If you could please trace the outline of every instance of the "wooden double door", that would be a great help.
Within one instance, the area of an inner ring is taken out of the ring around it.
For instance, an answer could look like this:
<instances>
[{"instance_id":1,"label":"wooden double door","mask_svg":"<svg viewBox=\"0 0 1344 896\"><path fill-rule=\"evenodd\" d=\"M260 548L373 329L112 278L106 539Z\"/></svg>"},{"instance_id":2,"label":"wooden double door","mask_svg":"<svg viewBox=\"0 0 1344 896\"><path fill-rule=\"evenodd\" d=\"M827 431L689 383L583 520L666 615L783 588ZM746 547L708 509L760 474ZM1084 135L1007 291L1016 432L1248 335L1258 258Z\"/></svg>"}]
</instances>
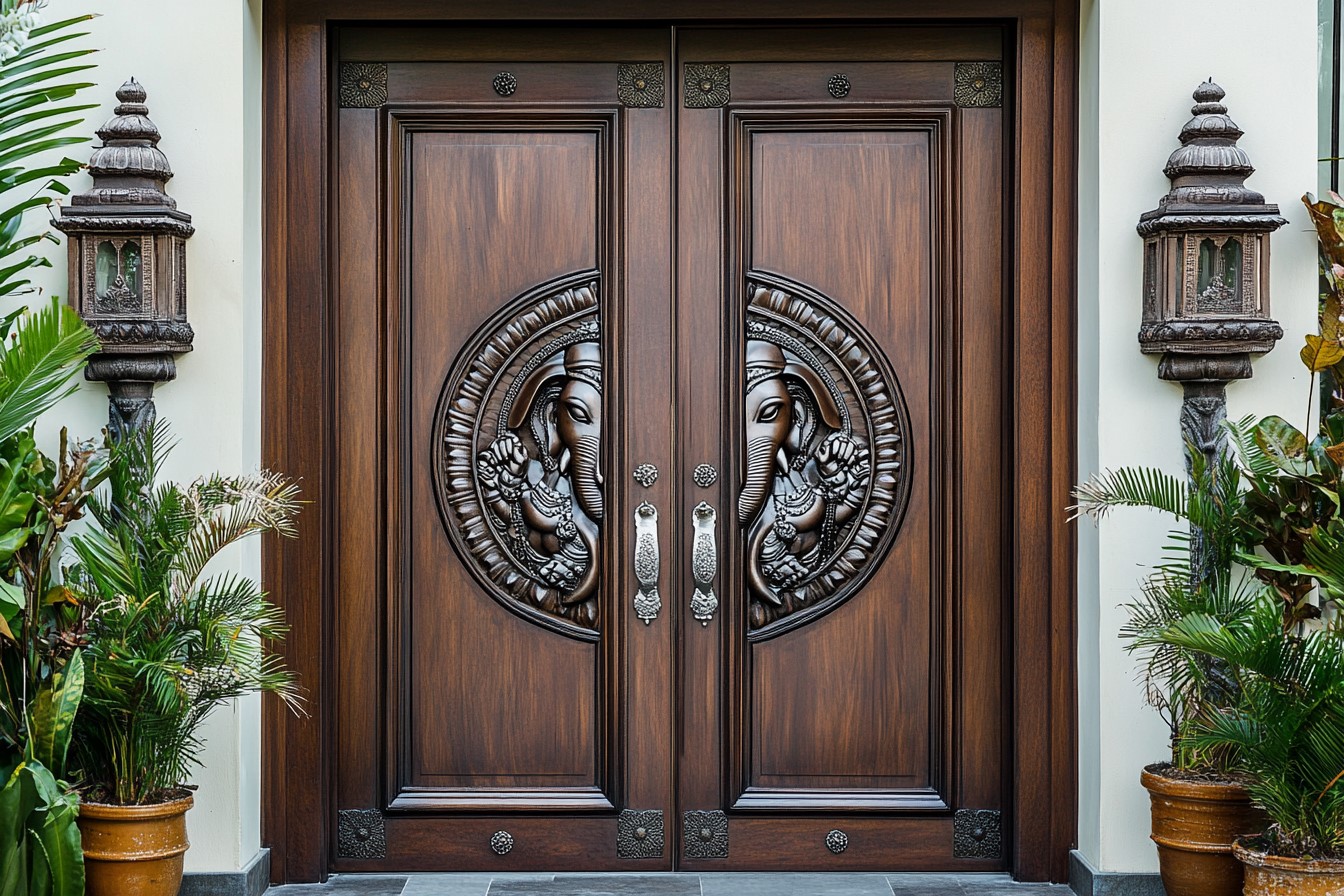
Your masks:
<instances>
[{"instance_id":1,"label":"wooden double door","mask_svg":"<svg viewBox=\"0 0 1344 896\"><path fill-rule=\"evenodd\" d=\"M1004 33L979 27L345 28L334 35L332 131L334 482L332 848L334 870L985 870L1007 868L1010 716L1005 533Z\"/></svg>"}]
</instances>

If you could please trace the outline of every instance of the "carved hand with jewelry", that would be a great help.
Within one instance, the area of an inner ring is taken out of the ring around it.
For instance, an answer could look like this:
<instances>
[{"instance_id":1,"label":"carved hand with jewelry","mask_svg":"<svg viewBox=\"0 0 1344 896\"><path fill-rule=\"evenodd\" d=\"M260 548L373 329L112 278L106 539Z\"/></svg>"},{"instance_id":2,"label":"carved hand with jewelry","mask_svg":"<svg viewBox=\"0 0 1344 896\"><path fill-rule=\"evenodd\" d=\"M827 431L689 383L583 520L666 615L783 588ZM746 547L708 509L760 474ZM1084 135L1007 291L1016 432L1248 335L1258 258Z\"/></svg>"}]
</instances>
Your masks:
<instances>
[{"instance_id":1,"label":"carved hand with jewelry","mask_svg":"<svg viewBox=\"0 0 1344 896\"><path fill-rule=\"evenodd\" d=\"M507 522L511 516L511 509L521 495L529 465L529 456L521 440L513 432L506 432L495 440L478 460L478 475L482 488L496 513Z\"/></svg>"},{"instance_id":2,"label":"carved hand with jewelry","mask_svg":"<svg viewBox=\"0 0 1344 896\"><path fill-rule=\"evenodd\" d=\"M843 524L859 506L868 484L870 469L867 449L848 434L837 432L829 435L822 443L816 454L817 467L827 502L835 504L836 522Z\"/></svg>"}]
</instances>

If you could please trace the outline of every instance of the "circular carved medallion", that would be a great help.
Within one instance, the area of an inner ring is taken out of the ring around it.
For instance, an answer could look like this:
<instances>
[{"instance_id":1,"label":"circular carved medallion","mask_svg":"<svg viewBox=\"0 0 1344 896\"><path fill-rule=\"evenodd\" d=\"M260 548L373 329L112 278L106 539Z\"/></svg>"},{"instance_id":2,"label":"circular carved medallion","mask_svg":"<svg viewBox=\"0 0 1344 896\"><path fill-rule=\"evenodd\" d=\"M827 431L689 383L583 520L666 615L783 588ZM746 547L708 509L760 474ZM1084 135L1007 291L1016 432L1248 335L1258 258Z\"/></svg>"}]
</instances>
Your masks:
<instances>
[{"instance_id":1,"label":"circular carved medallion","mask_svg":"<svg viewBox=\"0 0 1344 896\"><path fill-rule=\"evenodd\" d=\"M458 355L442 388L434 428L436 492L446 530L465 563L495 598L514 610L559 630L589 636L598 629L598 547L603 508L601 457L602 377L597 276L589 272L546 285L521 296L480 327Z\"/></svg>"},{"instance_id":2,"label":"circular carved medallion","mask_svg":"<svg viewBox=\"0 0 1344 896\"><path fill-rule=\"evenodd\" d=\"M793 627L828 610L855 592L871 575L891 547L908 499L908 416L895 375L869 333L836 302L815 291L775 275L751 274L747 286L747 316L744 485L738 501L738 522L745 528L750 637L757 640Z\"/></svg>"}]
</instances>

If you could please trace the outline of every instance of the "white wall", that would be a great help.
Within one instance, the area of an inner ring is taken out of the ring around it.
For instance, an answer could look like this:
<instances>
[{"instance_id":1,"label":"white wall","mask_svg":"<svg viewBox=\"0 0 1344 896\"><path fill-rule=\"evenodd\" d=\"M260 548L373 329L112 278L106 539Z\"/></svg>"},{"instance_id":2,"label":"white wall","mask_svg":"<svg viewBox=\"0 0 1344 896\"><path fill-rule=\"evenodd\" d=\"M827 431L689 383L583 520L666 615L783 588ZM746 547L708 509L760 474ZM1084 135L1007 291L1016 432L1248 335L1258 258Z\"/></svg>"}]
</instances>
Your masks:
<instances>
[{"instance_id":1,"label":"white wall","mask_svg":"<svg viewBox=\"0 0 1344 896\"><path fill-rule=\"evenodd\" d=\"M1191 91L1210 74L1226 90L1231 116L1248 134L1240 141L1259 170L1248 183L1282 208L1290 223L1273 237L1272 308L1288 335L1274 352L1256 361L1254 378L1228 387L1229 416L1277 412L1298 421L1308 404L1306 375L1296 356L1303 334L1315 328L1316 247L1298 197L1317 184L1317 0L1084 0L1083 17L1079 330L1079 475L1132 463L1181 470L1179 422L1180 387L1157 380L1155 357L1140 354L1136 340L1140 309L1141 253L1134 223L1170 187L1161 170L1189 113ZM1165 732L1156 714L1144 706L1133 664L1115 635L1125 616L1121 609L1160 547L1169 521L1142 511L1121 511L1096 529L1082 522L1079 563L1080 747L1080 850L1102 871L1155 871L1156 852L1148 837L1147 797L1137 781L1142 766L1165 756Z\"/></svg>"},{"instance_id":2,"label":"white wall","mask_svg":"<svg viewBox=\"0 0 1344 896\"><path fill-rule=\"evenodd\" d=\"M161 144L177 176L167 186L181 209L193 215L197 233L188 243L189 317L196 331L195 352L180 358L178 381L160 386L155 395L160 417L170 420L179 443L166 472L174 478L188 479L213 470L239 472L257 469L260 455L260 96L259 0L53 0L44 13L46 22L90 12L98 14L86 44L100 49L85 102L102 102L104 107L89 114L88 134L112 115L115 89L132 74L147 88L150 115L165 136ZM186 858L188 870L235 870L249 863L259 848L260 762L260 703L255 697L218 711L206 724L205 768L196 776L196 807L187 817L192 847ZM87 384L42 423L49 436L62 424L74 434L95 435L106 423L106 389L100 384ZM45 293L66 296L64 245L54 251L58 266L39 277ZM251 575L259 573L259 549L252 545L221 560L223 565ZM86 175L71 182L75 192L89 188ZM89 148L76 146L69 155L87 160Z\"/></svg>"}]
</instances>

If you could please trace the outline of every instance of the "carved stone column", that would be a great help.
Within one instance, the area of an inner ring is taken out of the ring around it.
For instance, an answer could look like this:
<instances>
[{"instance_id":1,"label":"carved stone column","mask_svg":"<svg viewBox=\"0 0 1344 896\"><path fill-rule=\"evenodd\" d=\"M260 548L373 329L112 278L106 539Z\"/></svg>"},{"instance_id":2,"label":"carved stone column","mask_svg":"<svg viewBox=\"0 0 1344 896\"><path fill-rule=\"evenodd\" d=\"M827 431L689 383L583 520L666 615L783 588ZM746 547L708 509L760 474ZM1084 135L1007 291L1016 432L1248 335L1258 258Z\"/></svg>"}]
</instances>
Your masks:
<instances>
[{"instance_id":1,"label":"carved stone column","mask_svg":"<svg viewBox=\"0 0 1344 896\"><path fill-rule=\"evenodd\" d=\"M173 356L166 354L138 355L115 355L99 354L89 360L85 376L89 381L106 383L109 390L109 411L108 432L112 441L120 441L126 436L145 429L154 423L157 416L152 394L156 385L176 378L176 368Z\"/></svg>"}]
</instances>

